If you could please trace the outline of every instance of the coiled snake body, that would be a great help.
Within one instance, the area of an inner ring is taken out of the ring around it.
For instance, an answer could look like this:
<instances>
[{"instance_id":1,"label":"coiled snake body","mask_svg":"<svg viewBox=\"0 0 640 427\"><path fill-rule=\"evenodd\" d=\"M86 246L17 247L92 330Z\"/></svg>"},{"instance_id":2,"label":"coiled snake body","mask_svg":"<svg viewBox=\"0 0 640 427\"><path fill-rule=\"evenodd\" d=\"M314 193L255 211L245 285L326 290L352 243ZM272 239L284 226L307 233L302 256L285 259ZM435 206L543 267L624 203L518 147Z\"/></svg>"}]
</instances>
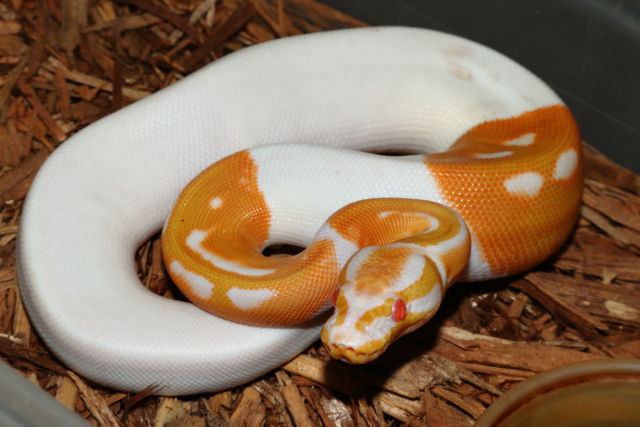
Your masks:
<instances>
[{"instance_id":1,"label":"coiled snake body","mask_svg":"<svg viewBox=\"0 0 640 427\"><path fill-rule=\"evenodd\" d=\"M523 271L544 260L561 245L571 230L578 211L582 175L580 138L570 112L549 88L523 68L490 49L464 39L432 31L406 28L366 28L293 37L246 49L218 61L158 93L87 127L54 152L39 172L25 203L19 237L18 264L21 290L29 315L47 345L73 369L100 383L122 390L139 390L151 384L160 385L162 394L186 394L226 388L248 381L285 362L318 338L321 326L313 318L334 302L336 309L322 335L333 356L360 363L378 355L396 337L416 328L433 315L452 280L482 280ZM197 305L250 326L211 315L188 303L161 298L141 287L132 263L136 248L161 227L173 204L176 208L164 230L163 243L166 265L178 285ZM307 250L290 258L268 258L259 253L266 245L283 242L308 246ZM354 150L418 152L411 156L389 157ZM193 181L178 200L182 187L217 159L224 159ZM345 286L335 294L337 280Z\"/></svg>"}]
</instances>

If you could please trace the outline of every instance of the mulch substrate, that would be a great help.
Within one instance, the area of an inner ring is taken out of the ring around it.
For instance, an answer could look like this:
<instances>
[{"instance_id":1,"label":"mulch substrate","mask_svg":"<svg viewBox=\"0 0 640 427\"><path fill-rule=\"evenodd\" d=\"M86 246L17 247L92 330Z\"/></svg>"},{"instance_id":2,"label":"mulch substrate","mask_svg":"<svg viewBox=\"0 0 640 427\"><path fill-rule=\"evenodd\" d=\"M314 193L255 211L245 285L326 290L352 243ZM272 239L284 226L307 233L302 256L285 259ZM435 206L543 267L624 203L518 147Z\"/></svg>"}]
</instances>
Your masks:
<instances>
[{"instance_id":1,"label":"mulch substrate","mask_svg":"<svg viewBox=\"0 0 640 427\"><path fill-rule=\"evenodd\" d=\"M94 424L138 426L189 425L200 426L323 425L389 425L470 426L497 397L525 379L549 369L588 359L640 357L640 176L613 163L587 144L585 188L581 216L571 240L549 261L526 274L488 283L453 286L436 318L425 327L397 342L380 360L365 366L350 366L329 360L319 342L283 367L243 387L212 394L176 398L150 396L151 388L134 395L97 386L71 372L48 351L32 328L20 300L15 273L15 242L23 200L35 173L47 156L77 130L178 80L210 62L249 45L301 33L366 25L359 21L311 0L8 0L0 3L0 357L33 383ZM159 240L154 238L138 250L139 274L145 286L169 299L178 295L162 268Z\"/></svg>"}]
</instances>

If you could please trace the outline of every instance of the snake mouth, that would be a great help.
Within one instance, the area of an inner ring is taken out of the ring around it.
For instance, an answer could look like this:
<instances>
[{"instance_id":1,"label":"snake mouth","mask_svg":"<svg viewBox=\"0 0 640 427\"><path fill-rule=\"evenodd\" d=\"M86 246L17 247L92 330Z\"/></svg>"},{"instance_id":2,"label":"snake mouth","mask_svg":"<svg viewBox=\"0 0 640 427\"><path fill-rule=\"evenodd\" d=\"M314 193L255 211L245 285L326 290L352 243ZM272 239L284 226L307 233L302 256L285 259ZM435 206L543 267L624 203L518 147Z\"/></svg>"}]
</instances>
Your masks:
<instances>
[{"instance_id":1,"label":"snake mouth","mask_svg":"<svg viewBox=\"0 0 640 427\"><path fill-rule=\"evenodd\" d=\"M373 351L360 351L350 346L341 344L329 343L325 343L325 346L329 352L331 357L350 364L364 364L373 361L383 353L384 349L381 349Z\"/></svg>"}]
</instances>

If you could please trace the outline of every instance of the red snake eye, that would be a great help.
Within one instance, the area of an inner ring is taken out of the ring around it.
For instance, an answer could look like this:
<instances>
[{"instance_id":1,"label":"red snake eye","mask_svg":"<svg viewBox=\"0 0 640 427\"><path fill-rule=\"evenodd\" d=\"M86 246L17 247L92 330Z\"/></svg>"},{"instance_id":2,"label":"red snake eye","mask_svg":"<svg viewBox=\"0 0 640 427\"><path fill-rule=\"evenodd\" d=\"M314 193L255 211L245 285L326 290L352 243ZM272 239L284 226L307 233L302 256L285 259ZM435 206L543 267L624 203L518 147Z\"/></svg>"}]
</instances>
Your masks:
<instances>
[{"instance_id":1,"label":"red snake eye","mask_svg":"<svg viewBox=\"0 0 640 427\"><path fill-rule=\"evenodd\" d=\"M393 321L398 322L399 322L405 319L407 314L407 309L406 304L403 299L397 299L394 303L392 309L392 314L391 316Z\"/></svg>"},{"instance_id":2,"label":"red snake eye","mask_svg":"<svg viewBox=\"0 0 640 427\"><path fill-rule=\"evenodd\" d=\"M333 307L335 308L336 306L339 293L340 289L338 287L333 293L331 297L331 302Z\"/></svg>"}]
</instances>

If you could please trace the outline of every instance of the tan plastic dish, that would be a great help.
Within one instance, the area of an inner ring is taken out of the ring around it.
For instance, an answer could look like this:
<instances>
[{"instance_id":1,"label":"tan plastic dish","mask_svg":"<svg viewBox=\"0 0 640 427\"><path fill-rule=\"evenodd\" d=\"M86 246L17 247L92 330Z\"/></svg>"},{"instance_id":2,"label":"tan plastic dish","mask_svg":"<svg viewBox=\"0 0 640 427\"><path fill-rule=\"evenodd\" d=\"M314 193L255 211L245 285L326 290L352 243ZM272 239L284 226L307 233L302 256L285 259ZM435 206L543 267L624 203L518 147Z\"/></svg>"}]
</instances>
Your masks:
<instances>
[{"instance_id":1,"label":"tan plastic dish","mask_svg":"<svg viewBox=\"0 0 640 427\"><path fill-rule=\"evenodd\" d=\"M572 364L546 372L526 380L506 393L487 409L477 422L476 427L531 427L536 426L551 427L640 426L640 359L605 359Z\"/></svg>"}]
</instances>

